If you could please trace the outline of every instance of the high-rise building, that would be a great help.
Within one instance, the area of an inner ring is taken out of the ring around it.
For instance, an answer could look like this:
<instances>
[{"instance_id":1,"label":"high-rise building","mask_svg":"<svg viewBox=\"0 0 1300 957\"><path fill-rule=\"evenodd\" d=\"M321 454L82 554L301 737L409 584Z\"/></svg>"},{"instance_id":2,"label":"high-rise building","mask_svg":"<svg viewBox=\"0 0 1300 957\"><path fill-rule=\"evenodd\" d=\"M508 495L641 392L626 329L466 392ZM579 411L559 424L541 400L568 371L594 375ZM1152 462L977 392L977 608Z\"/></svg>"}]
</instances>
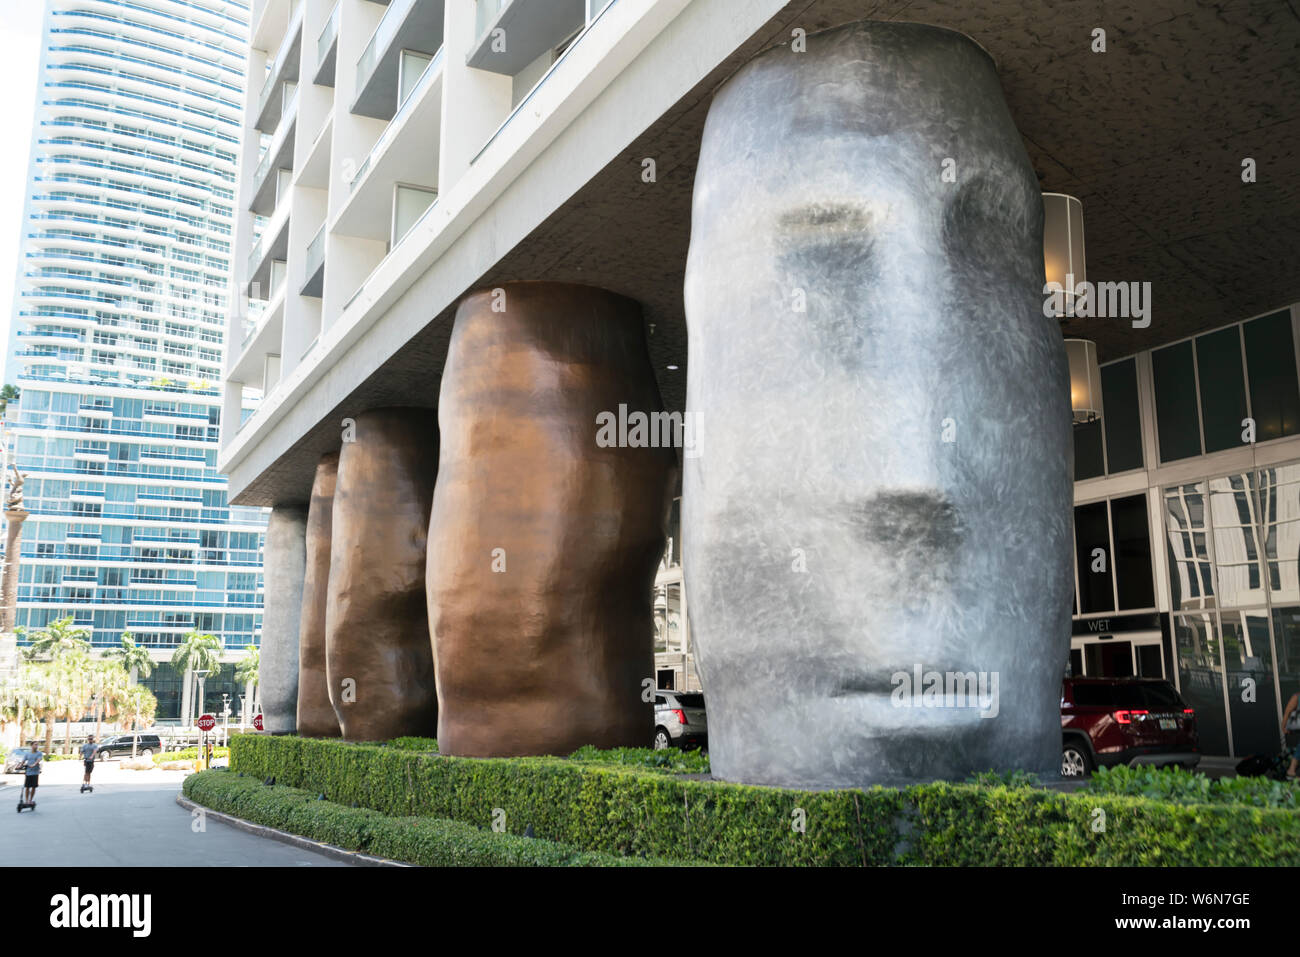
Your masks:
<instances>
[{"instance_id":1,"label":"high-rise building","mask_svg":"<svg viewBox=\"0 0 1300 957\"><path fill-rule=\"evenodd\" d=\"M263 514L259 508L230 507L216 460L222 417L220 390L228 308L235 194L247 52L248 4L239 0L47 0L31 154L6 380L22 391L7 413L30 516L23 529L16 623L34 630L69 614L103 649L129 631L161 664L146 682L159 697L159 720L177 719L188 704L185 680L165 663L183 634L192 629L221 637L229 660L206 683L206 705L220 704L223 690L239 703L231 662L260 639Z\"/></svg>"}]
</instances>

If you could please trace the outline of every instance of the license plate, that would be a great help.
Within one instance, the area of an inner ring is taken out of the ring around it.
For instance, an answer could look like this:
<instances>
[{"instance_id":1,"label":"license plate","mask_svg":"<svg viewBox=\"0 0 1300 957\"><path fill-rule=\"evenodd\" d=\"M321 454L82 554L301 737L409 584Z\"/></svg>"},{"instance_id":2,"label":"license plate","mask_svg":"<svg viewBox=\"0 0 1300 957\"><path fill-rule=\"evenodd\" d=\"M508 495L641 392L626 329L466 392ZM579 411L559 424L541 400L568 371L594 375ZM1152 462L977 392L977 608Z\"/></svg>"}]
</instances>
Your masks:
<instances>
[{"instance_id":1,"label":"license plate","mask_svg":"<svg viewBox=\"0 0 1300 957\"><path fill-rule=\"evenodd\" d=\"M1169 731L1176 730L1177 725L1175 720L1170 718L1163 718L1159 720L1159 726L1161 730Z\"/></svg>"}]
</instances>

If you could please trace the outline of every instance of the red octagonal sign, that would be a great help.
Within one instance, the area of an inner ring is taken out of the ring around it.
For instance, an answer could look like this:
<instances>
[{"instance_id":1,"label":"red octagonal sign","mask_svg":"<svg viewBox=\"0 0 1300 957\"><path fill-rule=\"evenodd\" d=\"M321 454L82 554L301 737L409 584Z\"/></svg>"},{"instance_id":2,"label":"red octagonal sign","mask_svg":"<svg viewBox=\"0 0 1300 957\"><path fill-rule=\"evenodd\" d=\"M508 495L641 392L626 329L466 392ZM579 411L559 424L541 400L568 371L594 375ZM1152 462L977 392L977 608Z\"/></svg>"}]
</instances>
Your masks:
<instances>
[{"instance_id":1,"label":"red octagonal sign","mask_svg":"<svg viewBox=\"0 0 1300 957\"><path fill-rule=\"evenodd\" d=\"M253 718L253 724L256 730L260 731L264 730L263 715L259 713Z\"/></svg>"},{"instance_id":2,"label":"red octagonal sign","mask_svg":"<svg viewBox=\"0 0 1300 957\"><path fill-rule=\"evenodd\" d=\"M197 720L196 724L199 729L205 731L210 731L216 726L216 719L214 715L210 714L202 714Z\"/></svg>"}]
</instances>

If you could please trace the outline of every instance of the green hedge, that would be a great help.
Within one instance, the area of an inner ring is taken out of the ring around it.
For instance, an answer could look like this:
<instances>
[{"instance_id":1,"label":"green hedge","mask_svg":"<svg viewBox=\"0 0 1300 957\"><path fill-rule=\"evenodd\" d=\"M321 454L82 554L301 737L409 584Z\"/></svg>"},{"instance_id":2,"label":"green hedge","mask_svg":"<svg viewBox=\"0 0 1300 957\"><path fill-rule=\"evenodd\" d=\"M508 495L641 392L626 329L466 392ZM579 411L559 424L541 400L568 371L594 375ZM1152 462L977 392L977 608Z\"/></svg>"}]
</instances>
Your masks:
<instances>
[{"instance_id":1,"label":"green hedge","mask_svg":"<svg viewBox=\"0 0 1300 957\"><path fill-rule=\"evenodd\" d=\"M1300 809L1300 789L1291 781L1277 781L1267 777L1228 777L1212 779L1203 774L1178 767L1122 766L1097 770L1088 781L1087 788L1091 793L1140 796L1176 804L1233 804L1272 808Z\"/></svg>"},{"instance_id":2,"label":"green hedge","mask_svg":"<svg viewBox=\"0 0 1300 957\"><path fill-rule=\"evenodd\" d=\"M500 808L508 832L521 835L530 824L537 837L609 854L743 865L1093 865L1155 865L1300 864L1300 814L1288 810L1237 805L1179 805L1137 796L1056 792L1022 785L936 783L905 788L809 792L696 780L635 767L556 758L474 759L422 754L385 747L282 736L239 735L232 739L232 770L325 794L327 799L400 816L442 818L487 828Z\"/></svg>"},{"instance_id":3,"label":"green hedge","mask_svg":"<svg viewBox=\"0 0 1300 957\"><path fill-rule=\"evenodd\" d=\"M167 762L187 760L192 761L199 758L199 749L195 747L189 747L175 751L155 753L152 759L156 765ZM230 752L229 747L214 747L212 755L213 759L228 757Z\"/></svg>"},{"instance_id":4,"label":"green hedge","mask_svg":"<svg viewBox=\"0 0 1300 957\"><path fill-rule=\"evenodd\" d=\"M346 807L316 798L310 791L279 785L269 787L253 779L216 769L188 775L183 784L183 793L197 804L247 820L354 851L426 866L618 866L668 863L579 851L568 845L476 828L468 824L425 817L391 817L370 809Z\"/></svg>"}]
</instances>

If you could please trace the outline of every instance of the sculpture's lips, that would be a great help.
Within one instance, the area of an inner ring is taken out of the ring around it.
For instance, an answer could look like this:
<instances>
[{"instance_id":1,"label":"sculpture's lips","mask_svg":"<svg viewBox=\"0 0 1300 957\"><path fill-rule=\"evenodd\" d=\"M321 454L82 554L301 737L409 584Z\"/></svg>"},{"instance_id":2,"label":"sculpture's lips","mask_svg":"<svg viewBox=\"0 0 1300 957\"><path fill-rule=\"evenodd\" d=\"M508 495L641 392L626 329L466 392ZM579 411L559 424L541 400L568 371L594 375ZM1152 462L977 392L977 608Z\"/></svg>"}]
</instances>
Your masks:
<instances>
[{"instance_id":1,"label":"sculpture's lips","mask_svg":"<svg viewBox=\"0 0 1300 957\"><path fill-rule=\"evenodd\" d=\"M870 737L892 737L911 729L938 729L979 724L984 710L974 701L962 707L902 705L891 692L843 691L821 701L821 705L813 707L808 713L815 718L841 720L847 714L860 733Z\"/></svg>"},{"instance_id":2,"label":"sculpture's lips","mask_svg":"<svg viewBox=\"0 0 1300 957\"><path fill-rule=\"evenodd\" d=\"M916 665L907 665L896 668L846 676L836 684L828 696L833 698L855 696L892 696L900 684L894 677L902 673L908 678L905 687L909 687L916 682ZM945 677L949 675L974 675L978 678L980 670L972 667L958 668L945 668L924 664L921 669L921 676L925 676L935 673Z\"/></svg>"},{"instance_id":3,"label":"sculpture's lips","mask_svg":"<svg viewBox=\"0 0 1300 957\"><path fill-rule=\"evenodd\" d=\"M919 549L936 553L949 551L959 547L963 537L963 523L957 506L942 492L932 489L882 489L850 506L850 519L863 539L872 544L888 548Z\"/></svg>"}]
</instances>

